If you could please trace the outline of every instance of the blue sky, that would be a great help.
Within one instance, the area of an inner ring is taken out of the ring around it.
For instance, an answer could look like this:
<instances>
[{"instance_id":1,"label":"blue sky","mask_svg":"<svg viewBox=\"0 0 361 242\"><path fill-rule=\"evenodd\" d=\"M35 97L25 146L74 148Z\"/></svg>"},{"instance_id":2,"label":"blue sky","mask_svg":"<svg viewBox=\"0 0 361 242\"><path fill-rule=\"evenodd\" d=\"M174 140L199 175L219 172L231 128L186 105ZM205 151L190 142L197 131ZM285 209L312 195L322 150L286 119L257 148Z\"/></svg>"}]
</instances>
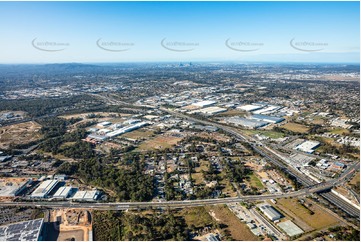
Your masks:
<instances>
[{"instance_id":1,"label":"blue sky","mask_svg":"<svg viewBox=\"0 0 361 242\"><path fill-rule=\"evenodd\" d=\"M359 12L359 2L0 2L0 63L99 62L169 61L242 61L329 62L359 62L360 39ZM60 51L43 51L45 50L62 50ZM225 43L228 38L228 48Z\"/></svg>"}]
</instances>

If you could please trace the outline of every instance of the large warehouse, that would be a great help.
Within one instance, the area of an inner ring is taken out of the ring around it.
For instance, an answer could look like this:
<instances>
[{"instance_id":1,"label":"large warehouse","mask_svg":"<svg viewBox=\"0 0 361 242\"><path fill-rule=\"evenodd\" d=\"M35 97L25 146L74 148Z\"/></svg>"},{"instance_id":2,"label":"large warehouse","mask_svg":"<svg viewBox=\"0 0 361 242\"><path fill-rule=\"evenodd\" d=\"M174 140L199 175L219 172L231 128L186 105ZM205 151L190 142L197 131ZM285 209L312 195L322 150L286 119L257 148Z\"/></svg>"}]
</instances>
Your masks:
<instances>
[{"instance_id":1,"label":"large warehouse","mask_svg":"<svg viewBox=\"0 0 361 242\"><path fill-rule=\"evenodd\" d=\"M43 182L40 185L31 195L32 198L46 198L49 193L55 188L58 183L58 180L47 180Z\"/></svg>"},{"instance_id":2,"label":"large warehouse","mask_svg":"<svg viewBox=\"0 0 361 242\"><path fill-rule=\"evenodd\" d=\"M266 204L263 204L259 205L260 210L271 220L274 221L279 219L283 217L281 213L280 213L274 208L268 204L264 203Z\"/></svg>"},{"instance_id":3,"label":"large warehouse","mask_svg":"<svg viewBox=\"0 0 361 242\"><path fill-rule=\"evenodd\" d=\"M253 129L254 128L259 128L264 126L268 124L269 123L261 121L255 120L254 120L238 117L231 117L224 120L228 123L231 123L236 125L240 125L245 127Z\"/></svg>"},{"instance_id":4,"label":"large warehouse","mask_svg":"<svg viewBox=\"0 0 361 242\"><path fill-rule=\"evenodd\" d=\"M257 121L262 121L270 123L279 123L285 120L284 118L280 117L271 116L259 114L255 114L251 116L250 119L259 120Z\"/></svg>"},{"instance_id":5,"label":"large warehouse","mask_svg":"<svg viewBox=\"0 0 361 242\"><path fill-rule=\"evenodd\" d=\"M0 241L37 241L41 240L41 236L40 236L43 225L43 219L41 218L42 219L37 219L33 220L10 224L2 226L0 226Z\"/></svg>"},{"instance_id":6,"label":"large warehouse","mask_svg":"<svg viewBox=\"0 0 361 242\"><path fill-rule=\"evenodd\" d=\"M302 143L295 147L294 149L302 151L310 154L314 152L314 151L320 144L320 142L316 141L306 141Z\"/></svg>"}]
</instances>

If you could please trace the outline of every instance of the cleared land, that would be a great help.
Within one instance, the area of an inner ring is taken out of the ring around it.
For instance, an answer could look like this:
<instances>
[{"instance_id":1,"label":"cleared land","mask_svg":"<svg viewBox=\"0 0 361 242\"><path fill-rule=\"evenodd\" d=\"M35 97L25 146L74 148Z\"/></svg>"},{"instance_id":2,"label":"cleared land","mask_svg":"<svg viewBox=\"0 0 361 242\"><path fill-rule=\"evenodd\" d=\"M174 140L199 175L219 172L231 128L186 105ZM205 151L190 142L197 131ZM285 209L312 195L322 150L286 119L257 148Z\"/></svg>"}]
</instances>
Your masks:
<instances>
[{"instance_id":1,"label":"cleared land","mask_svg":"<svg viewBox=\"0 0 361 242\"><path fill-rule=\"evenodd\" d=\"M306 126L301 124L293 123L288 123L282 126L281 127L287 130L289 130L293 132L302 133L307 133L309 129L310 128Z\"/></svg>"},{"instance_id":2,"label":"cleared land","mask_svg":"<svg viewBox=\"0 0 361 242\"><path fill-rule=\"evenodd\" d=\"M248 180L250 186L253 187L257 188L258 189L263 189L264 187L261 181L255 174L250 174L252 175L249 175L247 180Z\"/></svg>"},{"instance_id":3,"label":"cleared land","mask_svg":"<svg viewBox=\"0 0 361 242\"><path fill-rule=\"evenodd\" d=\"M346 135L350 133L350 131L346 129L342 128L335 128L331 130L330 129L330 133L342 135L346 134Z\"/></svg>"},{"instance_id":4,"label":"cleared land","mask_svg":"<svg viewBox=\"0 0 361 242\"><path fill-rule=\"evenodd\" d=\"M226 225L225 228L221 229L221 232L224 234L227 229L231 235L232 238L237 241L253 241L258 240L260 239L256 236L249 230L248 226L243 223L224 205L220 205L218 206L214 206L208 207L206 208L215 220L219 223Z\"/></svg>"},{"instance_id":5,"label":"cleared land","mask_svg":"<svg viewBox=\"0 0 361 242\"><path fill-rule=\"evenodd\" d=\"M245 130L244 132L248 134L257 134L266 136L272 139L283 138L284 136L284 134L280 132L270 131L253 130Z\"/></svg>"},{"instance_id":6,"label":"cleared land","mask_svg":"<svg viewBox=\"0 0 361 242\"><path fill-rule=\"evenodd\" d=\"M133 139L140 139L147 138L153 135L154 133L153 131L144 129L138 129L140 130L135 130L131 132L126 133L121 135L121 137Z\"/></svg>"},{"instance_id":7,"label":"cleared land","mask_svg":"<svg viewBox=\"0 0 361 242\"><path fill-rule=\"evenodd\" d=\"M175 145L180 141L182 140L182 138L169 135L160 135L152 139L145 141L138 146L137 150L144 151L152 150L156 149L161 150L168 148L170 148Z\"/></svg>"},{"instance_id":8,"label":"cleared land","mask_svg":"<svg viewBox=\"0 0 361 242\"><path fill-rule=\"evenodd\" d=\"M213 220L212 218L205 208L206 207L196 207L192 208L182 209L179 213L179 215L183 216L188 226L194 225L196 228L201 228L212 225L213 224Z\"/></svg>"},{"instance_id":9,"label":"cleared land","mask_svg":"<svg viewBox=\"0 0 361 242\"><path fill-rule=\"evenodd\" d=\"M43 136L38 132L41 128L41 126L37 123L33 121L28 122L1 127L0 128L0 147L1 149L5 149L9 148L9 145L12 144L18 145L19 144L26 144L37 140L41 138Z\"/></svg>"},{"instance_id":10,"label":"cleared land","mask_svg":"<svg viewBox=\"0 0 361 242\"><path fill-rule=\"evenodd\" d=\"M360 172L356 172L358 173L355 173L355 175L349 183L353 185L359 184L360 182Z\"/></svg>"},{"instance_id":11,"label":"cleared land","mask_svg":"<svg viewBox=\"0 0 361 242\"><path fill-rule=\"evenodd\" d=\"M319 229L324 228L338 224L340 221L330 214L327 213L319 207L313 203L306 199L306 203L312 204L308 209L304 207L299 203L297 199L289 199L283 198L277 200L276 206L281 210L286 209L285 213L290 215L292 212L299 219L306 223L309 226L315 229ZM309 210L310 210L315 214L311 215Z\"/></svg>"}]
</instances>

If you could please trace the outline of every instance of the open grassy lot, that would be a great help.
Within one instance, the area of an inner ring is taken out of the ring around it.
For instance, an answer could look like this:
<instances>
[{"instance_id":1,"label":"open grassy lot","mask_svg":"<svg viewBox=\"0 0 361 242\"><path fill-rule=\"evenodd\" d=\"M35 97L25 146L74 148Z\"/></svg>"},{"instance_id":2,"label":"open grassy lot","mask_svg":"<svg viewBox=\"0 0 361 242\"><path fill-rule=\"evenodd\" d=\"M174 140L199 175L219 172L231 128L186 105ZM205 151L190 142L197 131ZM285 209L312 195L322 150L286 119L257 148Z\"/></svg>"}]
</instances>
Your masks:
<instances>
[{"instance_id":1,"label":"open grassy lot","mask_svg":"<svg viewBox=\"0 0 361 242\"><path fill-rule=\"evenodd\" d=\"M251 135L253 134L257 134L266 136L272 139L283 138L284 136L284 134L280 132L270 131L266 130L268 131L258 130L245 130L244 132L247 134Z\"/></svg>"},{"instance_id":2,"label":"open grassy lot","mask_svg":"<svg viewBox=\"0 0 361 242\"><path fill-rule=\"evenodd\" d=\"M229 110L225 112L215 115L219 117L234 116L243 116L247 113L245 111L234 109L230 110Z\"/></svg>"},{"instance_id":3,"label":"open grassy lot","mask_svg":"<svg viewBox=\"0 0 361 242\"><path fill-rule=\"evenodd\" d=\"M220 224L224 224L225 228L221 229L221 233L223 233L224 234L227 229L231 235L232 238L237 241L252 241L259 240L259 238L252 233L249 229L248 226L243 223L229 210L227 206L223 205L216 205L218 206L214 206L208 207L206 208L217 222Z\"/></svg>"},{"instance_id":4,"label":"open grassy lot","mask_svg":"<svg viewBox=\"0 0 361 242\"><path fill-rule=\"evenodd\" d=\"M309 129L310 128L306 126L301 124L294 123L290 122L292 123L286 123L285 125L281 126L283 128L287 130L289 130L293 132L303 133L307 133Z\"/></svg>"},{"instance_id":5,"label":"open grassy lot","mask_svg":"<svg viewBox=\"0 0 361 242\"><path fill-rule=\"evenodd\" d=\"M309 209L315 213L311 215L308 209L299 204L296 198L289 199L291 198L283 198L277 200L276 208L277 207L282 210L279 205L286 209L285 214L289 211L292 213L304 222L311 227L315 229L319 229L324 228L338 224L340 221L330 214L329 214L316 205L312 203L312 205ZM306 200L307 203L310 203L310 200Z\"/></svg>"},{"instance_id":6,"label":"open grassy lot","mask_svg":"<svg viewBox=\"0 0 361 242\"><path fill-rule=\"evenodd\" d=\"M163 135L159 135L154 138L147 140L141 143L137 149L137 151L145 151L152 150L156 149L161 150L168 148L170 148L175 145L180 141L183 139L179 137L175 137L170 135L166 135L162 134Z\"/></svg>"},{"instance_id":7,"label":"open grassy lot","mask_svg":"<svg viewBox=\"0 0 361 242\"><path fill-rule=\"evenodd\" d=\"M254 187L258 189L263 189L264 187L261 181L255 174L252 174L248 176L248 179L247 179L250 185L250 186Z\"/></svg>"},{"instance_id":8,"label":"open grassy lot","mask_svg":"<svg viewBox=\"0 0 361 242\"><path fill-rule=\"evenodd\" d=\"M178 213L181 216L183 216L188 226L194 225L197 228L203 228L203 227L212 225L214 221L210 215L205 208L206 207L195 207L191 208L181 209Z\"/></svg>"},{"instance_id":9,"label":"open grassy lot","mask_svg":"<svg viewBox=\"0 0 361 242\"><path fill-rule=\"evenodd\" d=\"M323 117L319 116L315 116L311 122L313 124L317 124L321 125L325 123L325 119Z\"/></svg>"},{"instance_id":10,"label":"open grassy lot","mask_svg":"<svg viewBox=\"0 0 361 242\"><path fill-rule=\"evenodd\" d=\"M28 122L17 124L1 127L0 128L0 148L2 149L8 149L10 144L25 144L40 139L42 136L39 131L41 127L39 124L33 121L29 121L31 122Z\"/></svg>"},{"instance_id":11,"label":"open grassy lot","mask_svg":"<svg viewBox=\"0 0 361 242\"><path fill-rule=\"evenodd\" d=\"M153 135L154 133L153 131L145 129L138 129L140 130L135 130L121 135L121 137L123 137L133 139L138 139L147 138Z\"/></svg>"},{"instance_id":12,"label":"open grassy lot","mask_svg":"<svg viewBox=\"0 0 361 242\"><path fill-rule=\"evenodd\" d=\"M330 132L330 133L337 134L341 135L346 134L346 135L350 133L350 131L346 129L342 128L333 128L335 129L331 129Z\"/></svg>"}]
</instances>

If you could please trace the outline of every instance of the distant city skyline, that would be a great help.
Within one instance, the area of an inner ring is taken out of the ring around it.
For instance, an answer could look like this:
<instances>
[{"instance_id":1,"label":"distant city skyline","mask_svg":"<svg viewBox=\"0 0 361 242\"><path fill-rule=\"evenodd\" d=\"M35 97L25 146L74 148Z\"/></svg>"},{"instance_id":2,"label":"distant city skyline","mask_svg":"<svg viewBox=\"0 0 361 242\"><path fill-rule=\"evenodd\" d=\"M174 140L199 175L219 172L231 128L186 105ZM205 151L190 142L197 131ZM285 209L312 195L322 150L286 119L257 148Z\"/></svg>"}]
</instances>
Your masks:
<instances>
[{"instance_id":1,"label":"distant city skyline","mask_svg":"<svg viewBox=\"0 0 361 242\"><path fill-rule=\"evenodd\" d=\"M360 2L353 2L0 2L0 63L57 63L80 62L86 63L137 62L205 62L211 61L220 62L226 61L235 62L288 62L359 63L360 55Z\"/></svg>"}]
</instances>

